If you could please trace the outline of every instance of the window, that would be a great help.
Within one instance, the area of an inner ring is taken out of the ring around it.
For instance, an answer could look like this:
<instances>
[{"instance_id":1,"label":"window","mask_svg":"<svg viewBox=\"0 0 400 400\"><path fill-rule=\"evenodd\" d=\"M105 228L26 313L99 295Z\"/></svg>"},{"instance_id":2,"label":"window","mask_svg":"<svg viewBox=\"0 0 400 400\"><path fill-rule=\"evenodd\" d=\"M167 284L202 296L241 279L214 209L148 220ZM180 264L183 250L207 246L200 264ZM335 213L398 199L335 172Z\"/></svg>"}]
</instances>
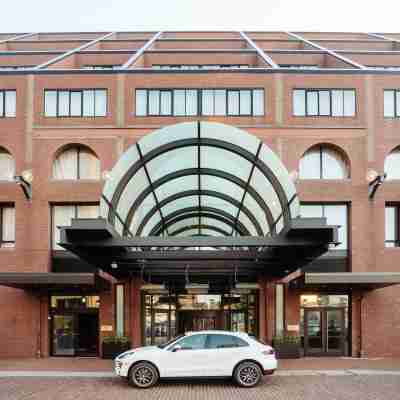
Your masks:
<instances>
[{"instance_id":1,"label":"window","mask_svg":"<svg viewBox=\"0 0 400 400\"><path fill-rule=\"evenodd\" d=\"M229 348L242 347L249 346L247 342L238 337L229 335L214 334L210 334L206 336L208 336L207 343L207 349Z\"/></svg>"},{"instance_id":2,"label":"window","mask_svg":"<svg viewBox=\"0 0 400 400\"><path fill-rule=\"evenodd\" d=\"M327 224L332 225L338 225L338 241L341 243L333 249L337 250L342 250L348 248L348 208L346 204L301 204L301 217L308 218L318 218L325 217L327 220Z\"/></svg>"},{"instance_id":3,"label":"window","mask_svg":"<svg viewBox=\"0 0 400 400\"><path fill-rule=\"evenodd\" d=\"M264 116L264 89L204 89L200 90L196 89L136 89L136 116L194 116L198 115L211 116Z\"/></svg>"},{"instance_id":4,"label":"window","mask_svg":"<svg viewBox=\"0 0 400 400\"><path fill-rule=\"evenodd\" d=\"M10 247L14 247L15 243L15 210L14 206L10 205L0 205L0 248Z\"/></svg>"},{"instance_id":5,"label":"window","mask_svg":"<svg viewBox=\"0 0 400 400\"><path fill-rule=\"evenodd\" d=\"M384 90L384 117L389 118L396 118L400 117L400 89L396 89L398 90Z\"/></svg>"},{"instance_id":6,"label":"window","mask_svg":"<svg viewBox=\"0 0 400 400\"><path fill-rule=\"evenodd\" d=\"M68 180L91 179L100 179L100 162L95 154L90 149L85 146L75 146L66 149L59 154L53 164L53 178L59 180Z\"/></svg>"},{"instance_id":7,"label":"window","mask_svg":"<svg viewBox=\"0 0 400 400\"><path fill-rule=\"evenodd\" d=\"M60 232L58 228L60 226L69 226L73 218L99 218L99 208L98 204L71 204L67 205L56 205L52 206L52 248L55 250L65 250L57 244L60 240Z\"/></svg>"},{"instance_id":8,"label":"window","mask_svg":"<svg viewBox=\"0 0 400 400\"><path fill-rule=\"evenodd\" d=\"M44 113L46 117L105 117L107 113L107 90L102 89L72 90L67 89L63 90L45 90L45 100Z\"/></svg>"},{"instance_id":9,"label":"window","mask_svg":"<svg viewBox=\"0 0 400 400\"><path fill-rule=\"evenodd\" d=\"M295 89L293 92L293 116L331 116L348 117L355 116L356 112L356 94L354 89Z\"/></svg>"},{"instance_id":10,"label":"window","mask_svg":"<svg viewBox=\"0 0 400 400\"><path fill-rule=\"evenodd\" d=\"M400 247L400 241L399 228L400 230L399 218L400 204L386 204L385 211L385 247Z\"/></svg>"},{"instance_id":11,"label":"window","mask_svg":"<svg viewBox=\"0 0 400 400\"><path fill-rule=\"evenodd\" d=\"M0 181L3 180L9 181L14 180L15 172L15 165L14 160L12 156L9 152L4 149L0 147Z\"/></svg>"},{"instance_id":12,"label":"window","mask_svg":"<svg viewBox=\"0 0 400 400\"><path fill-rule=\"evenodd\" d=\"M308 150L303 156L300 161L299 168L299 175L300 179L346 179L350 177L350 172L348 163L344 156L337 150L327 145L317 145Z\"/></svg>"},{"instance_id":13,"label":"window","mask_svg":"<svg viewBox=\"0 0 400 400\"><path fill-rule=\"evenodd\" d=\"M400 147L398 147L395 149L386 157L384 165L384 170L386 174L387 174L386 179L400 179Z\"/></svg>"},{"instance_id":14,"label":"window","mask_svg":"<svg viewBox=\"0 0 400 400\"><path fill-rule=\"evenodd\" d=\"M121 65L117 64L116 65L112 64L108 65L108 64L104 65L85 65L82 67L83 69L94 70L111 70L121 68Z\"/></svg>"},{"instance_id":15,"label":"window","mask_svg":"<svg viewBox=\"0 0 400 400\"><path fill-rule=\"evenodd\" d=\"M207 335L203 334L194 334L196 335L191 335L184 338L175 344L181 346L182 350L198 350L205 349L205 346Z\"/></svg>"},{"instance_id":16,"label":"window","mask_svg":"<svg viewBox=\"0 0 400 400\"><path fill-rule=\"evenodd\" d=\"M16 115L16 91L14 90L0 90L0 118L3 117L15 117Z\"/></svg>"},{"instance_id":17,"label":"window","mask_svg":"<svg viewBox=\"0 0 400 400\"><path fill-rule=\"evenodd\" d=\"M319 65L313 64L280 64L281 69L282 68L299 69L316 69L320 68Z\"/></svg>"}]
</instances>

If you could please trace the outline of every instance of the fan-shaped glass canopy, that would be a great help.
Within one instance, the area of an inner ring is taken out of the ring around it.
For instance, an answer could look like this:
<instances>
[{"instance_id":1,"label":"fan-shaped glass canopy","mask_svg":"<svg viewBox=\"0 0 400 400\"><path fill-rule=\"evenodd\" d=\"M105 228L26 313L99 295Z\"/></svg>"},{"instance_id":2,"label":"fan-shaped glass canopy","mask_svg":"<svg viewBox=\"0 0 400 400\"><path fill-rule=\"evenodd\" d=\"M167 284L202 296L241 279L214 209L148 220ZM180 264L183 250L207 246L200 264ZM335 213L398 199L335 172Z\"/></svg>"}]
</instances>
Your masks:
<instances>
[{"instance_id":1,"label":"fan-shaped glass canopy","mask_svg":"<svg viewBox=\"0 0 400 400\"><path fill-rule=\"evenodd\" d=\"M234 127L214 122L185 122L158 130L144 137L124 153L111 172L104 188L101 203L101 215L110 222L121 236L213 236L250 235L255 236L274 235L280 232L291 219L299 216L299 203L294 185L286 169L276 155L256 137Z\"/></svg>"}]
</instances>

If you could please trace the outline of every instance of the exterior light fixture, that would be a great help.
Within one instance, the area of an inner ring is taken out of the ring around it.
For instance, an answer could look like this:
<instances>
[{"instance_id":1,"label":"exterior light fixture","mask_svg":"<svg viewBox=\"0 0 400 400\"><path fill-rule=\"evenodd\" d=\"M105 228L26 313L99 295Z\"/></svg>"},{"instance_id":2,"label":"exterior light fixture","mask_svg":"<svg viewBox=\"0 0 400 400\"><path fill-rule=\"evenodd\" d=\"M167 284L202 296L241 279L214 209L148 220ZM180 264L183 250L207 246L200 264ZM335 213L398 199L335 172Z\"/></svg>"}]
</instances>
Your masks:
<instances>
[{"instance_id":1,"label":"exterior light fixture","mask_svg":"<svg viewBox=\"0 0 400 400\"><path fill-rule=\"evenodd\" d=\"M33 174L31 169L26 170L22 171L21 175L25 181L29 183L30 184L32 184L33 180Z\"/></svg>"},{"instance_id":2,"label":"exterior light fixture","mask_svg":"<svg viewBox=\"0 0 400 400\"><path fill-rule=\"evenodd\" d=\"M259 284L257 283L246 283L242 282L244 283L235 283L234 287L231 289L231 293L236 294L250 294L252 289L253 290L259 289Z\"/></svg>"},{"instance_id":3,"label":"exterior light fixture","mask_svg":"<svg viewBox=\"0 0 400 400\"><path fill-rule=\"evenodd\" d=\"M379 186L383 183L386 178L386 173L382 174L383 175L378 174L378 172L372 169L367 170L366 179L369 186L368 190L369 194L369 198L371 201L374 197Z\"/></svg>"},{"instance_id":4,"label":"exterior light fixture","mask_svg":"<svg viewBox=\"0 0 400 400\"><path fill-rule=\"evenodd\" d=\"M111 263L111 268L113 269L117 269L118 267L118 265L115 261Z\"/></svg>"},{"instance_id":5,"label":"exterior light fixture","mask_svg":"<svg viewBox=\"0 0 400 400\"><path fill-rule=\"evenodd\" d=\"M23 174L30 180L26 180L23 175L19 175L14 177L15 181L21 188L27 200L31 201L32 199L32 188L31 183L33 179L32 174L28 175L28 171L24 171Z\"/></svg>"}]
</instances>

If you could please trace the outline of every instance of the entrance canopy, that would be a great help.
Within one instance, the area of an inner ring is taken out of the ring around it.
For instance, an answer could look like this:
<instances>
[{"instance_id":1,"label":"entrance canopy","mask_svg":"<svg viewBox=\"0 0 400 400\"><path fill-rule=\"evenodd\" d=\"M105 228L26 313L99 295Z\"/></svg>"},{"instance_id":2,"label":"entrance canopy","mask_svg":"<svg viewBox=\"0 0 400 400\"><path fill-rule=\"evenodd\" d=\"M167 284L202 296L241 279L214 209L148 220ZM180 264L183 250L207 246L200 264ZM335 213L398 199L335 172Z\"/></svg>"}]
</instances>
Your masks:
<instances>
[{"instance_id":1,"label":"entrance canopy","mask_svg":"<svg viewBox=\"0 0 400 400\"><path fill-rule=\"evenodd\" d=\"M122 236L258 236L273 235L281 232L291 219L299 216L299 203L294 185L286 169L276 155L256 137L234 127L212 122L189 122L166 127L144 137L135 145L129 148L117 163L105 185L101 201L101 214L116 230Z\"/></svg>"},{"instance_id":2,"label":"entrance canopy","mask_svg":"<svg viewBox=\"0 0 400 400\"><path fill-rule=\"evenodd\" d=\"M73 220L71 226L61 228L61 245L92 265L102 269L119 278L140 274L147 281L174 284L191 281L230 286L239 280L254 282L261 276L281 277L305 265L328 250L329 245L337 243L337 226L327 226L325 218L299 218L299 202L295 187L286 169L277 156L256 137L234 127L212 122L189 122L166 127L145 136L126 151L111 172L104 188L101 200L101 218L94 220Z\"/></svg>"}]
</instances>

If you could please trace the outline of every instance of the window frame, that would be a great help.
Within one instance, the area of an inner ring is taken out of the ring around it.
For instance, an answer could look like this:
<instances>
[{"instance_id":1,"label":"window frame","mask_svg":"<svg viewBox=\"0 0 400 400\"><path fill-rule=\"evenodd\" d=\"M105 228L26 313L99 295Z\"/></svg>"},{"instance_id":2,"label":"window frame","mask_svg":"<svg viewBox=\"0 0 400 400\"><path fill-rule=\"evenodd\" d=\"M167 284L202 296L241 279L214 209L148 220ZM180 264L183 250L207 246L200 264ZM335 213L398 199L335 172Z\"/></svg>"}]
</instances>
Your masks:
<instances>
[{"instance_id":1,"label":"window frame","mask_svg":"<svg viewBox=\"0 0 400 400\"><path fill-rule=\"evenodd\" d=\"M400 98L400 89L383 89L383 118L386 119L396 119L400 118L400 107L398 107L397 103L397 99L398 95ZM385 93L390 93L388 92L392 92L393 98L393 115L391 116L385 115Z\"/></svg>"},{"instance_id":2,"label":"window frame","mask_svg":"<svg viewBox=\"0 0 400 400\"><path fill-rule=\"evenodd\" d=\"M400 247L400 203L392 202L386 202L385 205L385 237L384 244L385 248L393 248ZM394 221L394 240L387 240L386 237L386 226L387 222L386 219L386 209L388 208L394 208L394 214L395 212ZM393 243L393 246L387 246L387 243Z\"/></svg>"},{"instance_id":3,"label":"window frame","mask_svg":"<svg viewBox=\"0 0 400 400\"><path fill-rule=\"evenodd\" d=\"M346 244L346 248L342 249L335 247L328 251L344 251L349 252L351 249L351 233L350 229L351 217L351 208L352 202L341 202L337 201L329 202L323 202L313 201L309 202L305 201L300 203L300 216L301 214L301 206L320 206L322 209L322 217L327 218L325 215L325 207L336 206L342 206L346 207L346 222L347 226L346 239L347 243ZM339 230L340 229L343 225L339 226Z\"/></svg>"},{"instance_id":4,"label":"window frame","mask_svg":"<svg viewBox=\"0 0 400 400\"><path fill-rule=\"evenodd\" d=\"M0 118L16 118L17 110L17 90L15 89L2 89L1 88L0 93L2 96L2 101L0 104ZM15 99L15 105L14 107L15 111L14 115L6 115L6 97L9 92L10 94L10 92L14 93Z\"/></svg>"},{"instance_id":5,"label":"window frame","mask_svg":"<svg viewBox=\"0 0 400 400\"><path fill-rule=\"evenodd\" d=\"M12 248L11 249L15 248L16 239L15 234L16 236L16 228L15 230L16 222L16 211L15 204L13 203L0 203L0 249L6 248L8 249ZM13 208L14 210L14 233L15 231L14 239L13 241L3 240L3 231L4 209L6 209L7 208ZM4 244L12 244L15 246L4 246Z\"/></svg>"},{"instance_id":6,"label":"window frame","mask_svg":"<svg viewBox=\"0 0 400 400\"><path fill-rule=\"evenodd\" d=\"M78 207L81 206L97 206L100 214L100 202L95 202L91 201L93 202L70 202L50 203L50 224L51 222L50 229L50 250L53 251L67 251L64 249L55 249L54 246L55 245L54 238L54 209L55 207L70 206L74 207L74 217L72 218L78 218Z\"/></svg>"},{"instance_id":7,"label":"window frame","mask_svg":"<svg viewBox=\"0 0 400 400\"><path fill-rule=\"evenodd\" d=\"M311 147L304 153L300 159L299 164L299 180L315 180L338 181L343 181L351 179L351 175L350 166L349 160L345 157L342 156L345 166L347 174L344 178L337 179L332 179L324 177L324 169L325 171L323 157L324 149L328 149L330 148L337 152L337 153L341 155L340 151L339 151L332 146L322 144L318 144ZM307 153L317 148L318 148L319 158L319 178L304 178L300 177L300 163L304 157Z\"/></svg>"},{"instance_id":8,"label":"window frame","mask_svg":"<svg viewBox=\"0 0 400 400\"><path fill-rule=\"evenodd\" d=\"M292 88L292 117L309 118L322 118L326 117L331 118L356 118L358 115L358 111L357 90L354 88ZM342 103L342 115L333 115L333 111L332 104L333 106L332 95L332 91L342 91L343 98ZM304 115L300 115L295 113L294 100L294 93L297 91L304 91ZM345 109L345 99L344 92L354 92L354 115L345 115L344 111ZM329 114L320 114L320 92L329 92ZM317 114L308 114L308 93L312 92L317 92Z\"/></svg>"},{"instance_id":9,"label":"window frame","mask_svg":"<svg viewBox=\"0 0 400 400\"><path fill-rule=\"evenodd\" d=\"M45 88L43 92L43 117L48 118L55 118L59 119L70 118L107 118L109 115L108 94L109 90L106 88L61 88L49 89ZM94 99L93 109L94 115L84 115L84 92L88 91L92 91L94 95L93 97ZM56 103L55 107L56 111L55 115L46 115L46 93L55 91L56 95ZM96 115L96 92L101 92L99 91L104 91L106 96L106 106L104 115ZM71 115L71 101L72 93L80 93L81 95L80 115ZM68 92L68 106L69 110L68 115L60 115L60 109L59 107L60 103L59 98L60 92Z\"/></svg>"},{"instance_id":10,"label":"window frame","mask_svg":"<svg viewBox=\"0 0 400 400\"><path fill-rule=\"evenodd\" d=\"M150 117L172 117L176 118L183 117L196 117L201 116L208 117L212 116L223 117L264 117L268 114L265 111L265 101L266 99L264 87L221 87L199 88L181 88L177 87L169 88L146 88L138 87L134 89L134 110L133 115L135 118ZM175 91L185 91L185 114L175 114L174 99L175 95ZM203 91L208 91L212 92L213 100L213 114L203 114L203 108L202 104L203 98ZM215 113L215 91L225 91L225 114ZM161 93L166 91L171 93L171 112L168 114L161 114ZM240 100L242 91L250 91L250 114L241 114ZM189 91L195 91L197 99L197 109L196 114L188 114L187 109L187 100ZM263 113L255 115L254 112L254 91L262 91L263 108L262 106ZM238 114L230 114L229 107L229 92L238 92ZM158 100L159 108L158 113L149 113L150 98L149 93L153 91L158 91ZM138 92L145 92L145 96L146 110L145 114L137 115L137 106Z\"/></svg>"}]
</instances>

